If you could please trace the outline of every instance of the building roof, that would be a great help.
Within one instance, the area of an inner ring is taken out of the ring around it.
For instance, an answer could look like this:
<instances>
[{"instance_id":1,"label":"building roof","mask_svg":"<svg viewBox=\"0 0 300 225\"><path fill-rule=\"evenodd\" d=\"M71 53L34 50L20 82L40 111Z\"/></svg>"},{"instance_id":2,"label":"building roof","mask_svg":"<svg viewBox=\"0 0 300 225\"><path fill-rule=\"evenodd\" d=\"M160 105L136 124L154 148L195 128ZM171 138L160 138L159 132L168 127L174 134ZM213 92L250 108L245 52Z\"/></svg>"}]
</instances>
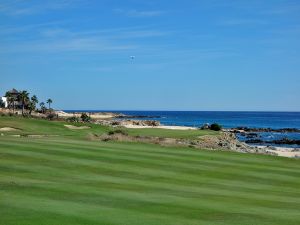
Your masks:
<instances>
[{"instance_id":1,"label":"building roof","mask_svg":"<svg viewBox=\"0 0 300 225\"><path fill-rule=\"evenodd\" d=\"M19 94L19 93L14 87L12 90L8 91L9 93L14 94Z\"/></svg>"}]
</instances>

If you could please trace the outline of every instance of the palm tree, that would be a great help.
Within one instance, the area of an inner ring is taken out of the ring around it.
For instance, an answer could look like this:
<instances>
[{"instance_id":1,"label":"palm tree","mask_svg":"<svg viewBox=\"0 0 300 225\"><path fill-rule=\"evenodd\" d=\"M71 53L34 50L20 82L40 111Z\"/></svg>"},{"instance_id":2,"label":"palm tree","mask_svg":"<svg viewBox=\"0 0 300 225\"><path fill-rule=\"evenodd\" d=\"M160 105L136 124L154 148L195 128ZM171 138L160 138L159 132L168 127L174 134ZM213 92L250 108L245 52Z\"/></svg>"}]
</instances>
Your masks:
<instances>
[{"instance_id":1,"label":"palm tree","mask_svg":"<svg viewBox=\"0 0 300 225\"><path fill-rule=\"evenodd\" d=\"M46 103L50 104L49 105L49 109L50 111L50 106L53 101L51 101L53 100L49 98Z\"/></svg>"},{"instance_id":2,"label":"palm tree","mask_svg":"<svg viewBox=\"0 0 300 225\"><path fill-rule=\"evenodd\" d=\"M22 91L21 93L20 91L19 98L22 104L22 115L24 115L25 104L29 101L29 93L26 91Z\"/></svg>"},{"instance_id":3,"label":"palm tree","mask_svg":"<svg viewBox=\"0 0 300 225\"><path fill-rule=\"evenodd\" d=\"M32 111L36 109L36 104L38 103L38 99L36 95L33 95L31 98L30 105L29 103L30 113L29 113L30 115Z\"/></svg>"},{"instance_id":4,"label":"palm tree","mask_svg":"<svg viewBox=\"0 0 300 225\"><path fill-rule=\"evenodd\" d=\"M39 102L37 96L35 95L34 94L31 98L31 100L35 105Z\"/></svg>"},{"instance_id":5,"label":"palm tree","mask_svg":"<svg viewBox=\"0 0 300 225\"><path fill-rule=\"evenodd\" d=\"M35 110L36 106L34 102L31 101L30 100L27 106L27 107L29 110L29 115L31 115L32 111Z\"/></svg>"},{"instance_id":6,"label":"palm tree","mask_svg":"<svg viewBox=\"0 0 300 225\"><path fill-rule=\"evenodd\" d=\"M43 102L40 103L41 110L44 114L45 108L45 103Z\"/></svg>"}]
</instances>

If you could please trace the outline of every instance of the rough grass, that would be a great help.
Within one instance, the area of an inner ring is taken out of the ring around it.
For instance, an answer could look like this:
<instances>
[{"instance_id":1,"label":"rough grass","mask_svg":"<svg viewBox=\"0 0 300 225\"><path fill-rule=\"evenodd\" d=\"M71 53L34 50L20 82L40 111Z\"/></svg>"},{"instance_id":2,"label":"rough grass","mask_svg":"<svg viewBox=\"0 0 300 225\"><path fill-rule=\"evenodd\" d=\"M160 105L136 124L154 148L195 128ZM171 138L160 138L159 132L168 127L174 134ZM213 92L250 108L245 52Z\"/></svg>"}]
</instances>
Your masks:
<instances>
[{"instance_id":1,"label":"rough grass","mask_svg":"<svg viewBox=\"0 0 300 225\"><path fill-rule=\"evenodd\" d=\"M196 139L201 136L206 135L217 135L220 133L219 132L207 130L174 130L155 128L147 128L143 129L127 129L129 134L131 135L138 136L145 136L160 137L175 138L192 139Z\"/></svg>"},{"instance_id":2,"label":"rough grass","mask_svg":"<svg viewBox=\"0 0 300 225\"><path fill-rule=\"evenodd\" d=\"M221 225L225 224L236 225L300 225L300 160L270 156L198 150L187 148L170 148L147 144L127 143L108 143L83 140L82 136L86 130L72 131L55 122L15 120L15 126L26 132L38 133L35 129L45 126L41 132L57 132L61 129L62 136L46 138L18 138L7 136L0 136L0 225L7 225L111 225L115 224L126 225ZM106 132L104 127L93 128L95 132ZM6 126L10 126L11 122L6 121ZM5 122L1 119L0 126Z\"/></svg>"}]
</instances>

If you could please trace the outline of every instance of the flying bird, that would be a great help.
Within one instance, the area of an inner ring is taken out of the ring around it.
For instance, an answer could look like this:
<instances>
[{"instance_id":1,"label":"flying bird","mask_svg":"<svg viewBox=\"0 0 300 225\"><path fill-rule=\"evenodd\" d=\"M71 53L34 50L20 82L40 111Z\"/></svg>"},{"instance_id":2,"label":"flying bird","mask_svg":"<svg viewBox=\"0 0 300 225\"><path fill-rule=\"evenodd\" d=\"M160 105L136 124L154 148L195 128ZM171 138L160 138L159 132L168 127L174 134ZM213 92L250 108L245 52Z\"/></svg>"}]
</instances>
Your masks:
<instances>
[{"instance_id":1,"label":"flying bird","mask_svg":"<svg viewBox=\"0 0 300 225\"><path fill-rule=\"evenodd\" d=\"M134 60L135 58L135 56L130 56L131 60Z\"/></svg>"}]
</instances>

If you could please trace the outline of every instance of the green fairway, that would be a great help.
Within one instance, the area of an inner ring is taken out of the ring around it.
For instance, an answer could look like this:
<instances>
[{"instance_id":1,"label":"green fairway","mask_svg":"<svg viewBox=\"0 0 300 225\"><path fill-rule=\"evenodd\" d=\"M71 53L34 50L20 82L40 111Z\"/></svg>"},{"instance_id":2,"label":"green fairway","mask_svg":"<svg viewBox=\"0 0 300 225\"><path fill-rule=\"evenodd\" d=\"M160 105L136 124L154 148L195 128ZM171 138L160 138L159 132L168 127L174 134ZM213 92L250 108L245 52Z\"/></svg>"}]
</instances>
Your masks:
<instances>
[{"instance_id":1,"label":"green fairway","mask_svg":"<svg viewBox=\"0 0 300 225\"><path fill-rule=\"evenodd\" d=\"M78 123L69 123L62 121L49 121L41 119L26 119L19 117L10 117L4 116L0 118L0 128L5 127L9 127L19 129L16 131L5 132L5 134L37 135L51 135L66 136L80 138L86 138L90 134L100 135L106 133L110 130L115 130L120 128L111 128L104 126L94 124L90 123L86 124ZM159 137L176 138L195 139L201 136L206 135L217 135L220 133L215 131L205 130L171 130L154 128L136 129L121 128L123 130L130 135L135 136L146 136ZM76 130L72 130L63 126L67 124L71 124L77 126L89 126L91 129Z\"/></svg>"},{"instance_id":2,"label":"green fairway","mask_svg":"<svg viewBox=\"0 0 300 225\"><path fill-rule=\"evenodd\" d=\"M12 137L7 134L0 136L0 225L115 225L187 225L191 224L218 225L296 225L300 224L300 160L270 156L199 150L188 148L172 148L155 145L134 143L115 143L95 141L88 141L84 137L88 132L103 133L107 131L107 127L95 126L88 130L69 130L61 125L64 123L38 120L7 118L0 118L0 127L13 126L29 134L43 133L61 135L56 137Z\"/></svg>"},{"instance_id":3,"label":"green fairway","mask_svg":"<svg viewBox=\"0 0 300 225\"><path fill-rule=\"evenodd\" d=\"M79 138L85 138L87 134L91 133L100 135L108 131L110 128L93 124L87 124L91 127L90 129L76 130L71 130L63 125L71 124L63 121L50 121L42 119L32 119L17 117L10 117L4 116L0 118L0 127L9 127L17 129L17 131L1 132L0 133L4 133L7 135L11 134L32 135L53 135L70 137ZM72 125L81 126L84 124L74 124Z\"/></svg>"}]
</instances>

